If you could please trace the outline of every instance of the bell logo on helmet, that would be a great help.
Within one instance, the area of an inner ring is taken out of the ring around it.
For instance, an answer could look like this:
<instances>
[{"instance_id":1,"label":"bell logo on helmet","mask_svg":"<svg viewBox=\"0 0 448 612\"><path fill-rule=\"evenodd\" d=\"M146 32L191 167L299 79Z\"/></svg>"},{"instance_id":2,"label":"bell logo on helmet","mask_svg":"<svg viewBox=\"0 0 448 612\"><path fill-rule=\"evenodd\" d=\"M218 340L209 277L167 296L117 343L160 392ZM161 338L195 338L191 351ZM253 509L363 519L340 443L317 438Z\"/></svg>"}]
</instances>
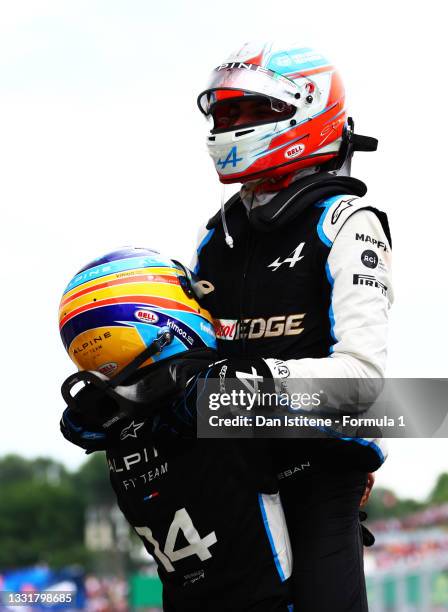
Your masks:
<instances>
[{"instance_id":1,"label":"bell logo on helmet","mask_svg":"<svg viewBox=\"0 0 448 612\"><path fill-rule=\"evenodd\" d=\"M152 311L147 309L142 308L137 310L136 310L134 314L135 318L139 320L140 321L151 324L157 323L159 319L158 315Z\"/></svg>"},{"instance_id":2,"label":"bell logo on helmet","mask_svg":"<svg viewBox=\"0 0 448 612\"><path fill-rule=\"evenodd\" d=\"M98 371L106 376L109 376L117 369L118 365L116 362L107 362L98 367Z\"/></svg>"},{"instance_id":3,"label":"bell logo on helmet","mask_svg":"<svg viewBox=\"0 0 448 612\"><path fill-rule=\"evenodd\" d=\"M286 150L284 155L286 159L292 159L302 154L305 149L305 145L301 144L295 144L286 149Z\"/></svg>"}]
</instances>

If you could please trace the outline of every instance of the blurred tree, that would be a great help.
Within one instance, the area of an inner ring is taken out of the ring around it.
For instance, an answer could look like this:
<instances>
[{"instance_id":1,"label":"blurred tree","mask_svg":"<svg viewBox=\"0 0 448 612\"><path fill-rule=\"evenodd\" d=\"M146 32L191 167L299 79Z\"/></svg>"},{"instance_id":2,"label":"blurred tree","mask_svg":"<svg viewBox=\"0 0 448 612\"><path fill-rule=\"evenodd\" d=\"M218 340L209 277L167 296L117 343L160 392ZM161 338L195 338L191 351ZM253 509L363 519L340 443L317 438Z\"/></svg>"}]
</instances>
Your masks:
<instances>
[{"instance_id":1,"label":"blurred tree","mask_svg":"<svg viewBox=\"0 0 448 612\"><path fill-rule=\"evenodd\" d=\"M399 518L411 513L425 508L426 504L412 499L398 499L392 491L384 488L379 487L373 489L371 496L366 509L370 520L375 520L393 518Z\"/></svg>"},{"instance_id":2,"label":"blurred tree","mask_svg":"<svg viewBox=\"0 0 448 612\"><path fill-rule=\"evenodd\" d=\"M51 459L42 458L35 460L27 460L15 455L10 455L0 460L0 568L4 569L28 565L44 561L55 567L76 563L86 563L89 555L83 545L84 514L85 502L78 493L73 478L62 465Z\"/></svg>"},{"instance_id":3,"label":"blurred tree","mask_svg":"<svg viewBox=\"0 0 448 612\"><path fill-rule=\"evenodd\" d=\"M110 484L109 477L109 470L106 459L105 453L97 452L90 456L88 460L81 466L77 473L73 475L74 482L77 489L83 496L85 500L86 506L112 506L115 502L115 495Z\"/></svg>"},{"instance_id":4,"label":"blurred tree","mask_svg":"<svg viewBox=\"0 0 448 612\"><path fill-rule=\"evenodd\" d=\"M437 481L429 497L430 504L440 504L448 502L448 473L444 473L439 476Z\"/></svg>"},{"instance_id":5,"label":"blurred tree","mask_svg":"<svg viewBox=\"0 0 448 612\"><path fill-rule=\"evenodd\" d=\"M10 454L0 460L0 485L1 489L5 485L19 481L29 480L32 479L33 473L32 463L29 461L15 454Z\"/></svg>"}]
</instances>

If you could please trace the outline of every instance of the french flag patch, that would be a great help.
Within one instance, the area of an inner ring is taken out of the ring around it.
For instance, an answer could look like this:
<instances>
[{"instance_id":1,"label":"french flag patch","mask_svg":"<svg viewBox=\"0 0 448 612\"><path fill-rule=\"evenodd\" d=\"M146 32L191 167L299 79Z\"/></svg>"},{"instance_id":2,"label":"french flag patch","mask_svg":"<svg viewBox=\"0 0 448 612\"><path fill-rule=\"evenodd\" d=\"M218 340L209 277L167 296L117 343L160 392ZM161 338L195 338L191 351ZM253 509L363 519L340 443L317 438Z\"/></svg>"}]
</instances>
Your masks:
<instances>
[{"instance_id":1,"label":"french flag patch","mask_svg":"<svg viewBox=\"0 0 448 612\"><path fill-rule=\"evenodd\" d=\"M154 492L149 495L143 498L143 501L148 501L158 496L159 496L159 492Z\"/></svg>"}]
</instances>

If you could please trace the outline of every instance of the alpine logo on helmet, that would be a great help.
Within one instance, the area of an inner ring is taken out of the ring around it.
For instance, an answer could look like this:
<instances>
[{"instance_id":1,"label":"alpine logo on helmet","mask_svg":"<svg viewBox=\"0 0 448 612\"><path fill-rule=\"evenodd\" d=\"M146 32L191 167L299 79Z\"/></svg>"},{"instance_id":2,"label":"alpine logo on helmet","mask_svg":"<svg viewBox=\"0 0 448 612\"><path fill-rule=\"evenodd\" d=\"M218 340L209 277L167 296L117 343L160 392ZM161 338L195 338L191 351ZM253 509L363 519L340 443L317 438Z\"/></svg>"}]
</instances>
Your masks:
<instances>
[{"instance_id":1,"label":"alpine logo on helmet","mask_svg":"<svg viewBox=\"0 0 448 612\"><path fill-rule=\"evenodd\" d=\"M308 47L295 46L287 47L270 43L247 43L213 71L206 88L198 97L198 107L213 124L207 139L207 146L222 183L245 182L249 180L280 176L308 167L335 161L340 151L347 117L345 109L345 94L342 81L331 63L321 54Z\"/></svg>"}]
</instances>

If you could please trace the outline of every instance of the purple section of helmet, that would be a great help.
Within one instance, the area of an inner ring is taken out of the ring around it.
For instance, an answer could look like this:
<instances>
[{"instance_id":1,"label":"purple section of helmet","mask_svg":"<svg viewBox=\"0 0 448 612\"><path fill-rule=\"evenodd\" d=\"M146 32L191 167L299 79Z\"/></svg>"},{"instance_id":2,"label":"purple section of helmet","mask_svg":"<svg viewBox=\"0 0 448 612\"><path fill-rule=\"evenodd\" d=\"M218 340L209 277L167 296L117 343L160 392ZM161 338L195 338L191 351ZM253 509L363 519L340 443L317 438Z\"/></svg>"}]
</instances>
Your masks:
<instances>
[{"instance_id":1,"label":"purple section of helmet","mask_svg":"<svg viewBox=\"0 0 448 612\"><path fill-rule=\"evenodd\" d=\"M112 274L131 270L139 268L156 267L175 267L174 263L170 260L165 258L158 254L152 254L149 250L148 252L135 256L131 256L119 259L110 260L85 269L76 275L67 286L63 295L75 288L87 282Z\"/></svg>"},{"instance_id":2,"label":"purple section of helmet","mask_svg":"<svg viewBox=\"0 0 448 612\"><path fill-rule=\"evenodd\" d=\"M79 274L91 268L113 261L135 257L143 257L148 256L153 257L159 255L159 252L147 248L129 247L124 247L120 249L104 255L90 262L78 271Z\"/></svg>"}]
</instances>

